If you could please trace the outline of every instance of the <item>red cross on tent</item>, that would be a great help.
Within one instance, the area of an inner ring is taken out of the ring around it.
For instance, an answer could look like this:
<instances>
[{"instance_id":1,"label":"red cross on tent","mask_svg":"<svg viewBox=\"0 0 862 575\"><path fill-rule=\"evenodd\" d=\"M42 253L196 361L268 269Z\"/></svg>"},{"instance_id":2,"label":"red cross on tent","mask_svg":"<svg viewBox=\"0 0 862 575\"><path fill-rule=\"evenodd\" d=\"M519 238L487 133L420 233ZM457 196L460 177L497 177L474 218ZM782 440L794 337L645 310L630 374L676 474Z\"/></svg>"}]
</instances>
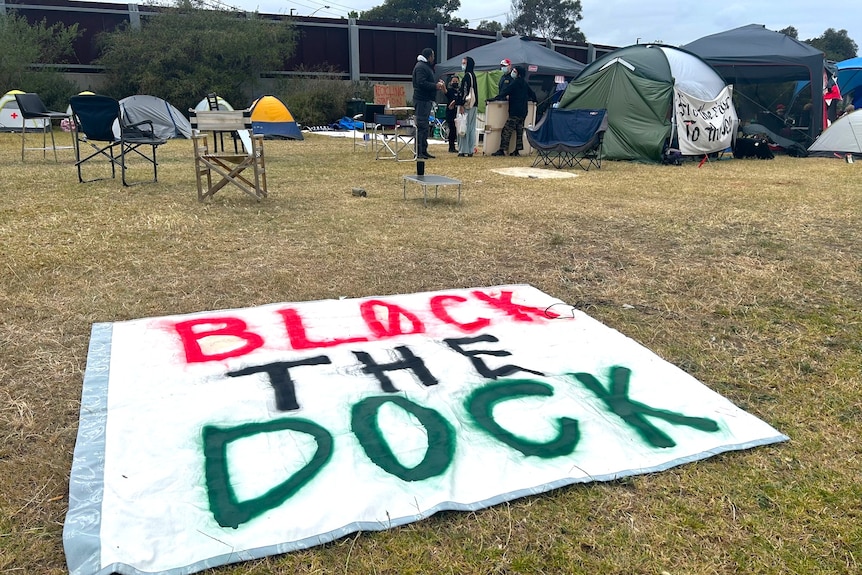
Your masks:
<instances>
[{"instance_id":1,"label":"red cross on tent","mask_svg":"<svg viewBox=\"0 0 862 575\"><path fill-rule=\"evenodd\" d=\"M11 114L11 118L13 119L17 119L18 115L16 112L12 112Z\"/></svg>"}]
</instances>

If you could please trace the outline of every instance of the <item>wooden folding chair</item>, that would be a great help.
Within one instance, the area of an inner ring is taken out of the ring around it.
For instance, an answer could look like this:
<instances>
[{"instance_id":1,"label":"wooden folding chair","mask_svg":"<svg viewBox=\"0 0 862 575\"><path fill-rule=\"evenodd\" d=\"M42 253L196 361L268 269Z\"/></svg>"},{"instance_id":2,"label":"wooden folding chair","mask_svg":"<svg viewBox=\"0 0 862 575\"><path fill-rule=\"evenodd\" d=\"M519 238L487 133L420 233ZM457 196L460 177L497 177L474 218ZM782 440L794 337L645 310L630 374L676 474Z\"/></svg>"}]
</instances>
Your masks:
<instances>
[{"instance_id":1,"label":"wooden folding chair","mask_svg":"<svg viewBox=\"0 0 862 575\"><path fill-rule=\"evenodd\" d=\"M190 110L190 120L193 130L193 138L198 199L202 202L212 197L217 192L229 184L233 184L245 193L259 201L267 195L267 188L265 162L263 143L263 135L248 136L252 129L251 110L225 111L220 110L206 111ZM210 152L204 131L223 132L237 131L247 153ZM253 181L242 173L248 168L253 174ZM217 182L213 183L212 171L221 177Z\"/></svg>"}]
</instances>

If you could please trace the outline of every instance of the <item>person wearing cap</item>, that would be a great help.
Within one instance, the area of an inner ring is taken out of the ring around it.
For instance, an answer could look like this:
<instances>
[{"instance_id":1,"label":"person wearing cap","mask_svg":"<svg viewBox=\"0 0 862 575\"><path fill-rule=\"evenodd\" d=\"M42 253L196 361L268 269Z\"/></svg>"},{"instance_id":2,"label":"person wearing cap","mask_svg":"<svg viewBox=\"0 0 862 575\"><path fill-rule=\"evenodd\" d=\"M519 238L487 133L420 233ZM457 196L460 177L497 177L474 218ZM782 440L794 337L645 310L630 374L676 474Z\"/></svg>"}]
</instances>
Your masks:
<instances>
[{"instance_id":1,"label":"person wearing cap","mask_svg":"<svg viewBox=\"0 0 862 575\"><path fill-rule=\"evenodd\" d=\"M416 141L416 158L422 160L435 158L428 151L428 138L430 130L430 115L436 100L436 90L445 91L445 85L442 80L435 81L433 67L435 59L434 49L425 48L417 58L417 62L414 67L412 77L414 106L415 107Z\"/></svg>"},{"instance_id":2,"label":"person wearing cap","mask_svg":"<svg viewBox=\"0 0 862 575\"><path fill-rule=\"evenodd\" d=\"M498 94L502 92L512 81L512 75L511 77L512 67L511 60L507 58L502 60L501 59L500 68L503 73L498 83Z\"/></svg>"},{"instance_id":3,"label":"person wearing cap","mask_svg":"<svg viewBox=\"0 0 862 575\"><path fill-rule=\"evenodd\" d=\"M513 78L512 74L513 68L510 59L504 58L500 63L500 69L503 74L499 80L498 85L498 96L506 91L513 82ZM507 122L511 114L511 110L508 110L508 114L505 119L501 118L502 121ZM493 100L504 100L507 98L500 98L498 97Z\"/></svg>"},{"instance_id":4,"label":"person wearing cap","mask_svg":"<svg viewBox=\"0 0 862 575\"><path fill-rule=\"evenodd\" d=\"M517 66L512 72L512 82L493 100L500 100L509 99L509 116L503 128L501 135L501 147L491 156L504 156L509 145L512 134L516 135L516 147L510 156L519 156L523 146L524 123L527 115L528 107L528 100L536 102L537 98L535 93L525 80L525 72L522 66Z\"/></svg>"}]
</instances>

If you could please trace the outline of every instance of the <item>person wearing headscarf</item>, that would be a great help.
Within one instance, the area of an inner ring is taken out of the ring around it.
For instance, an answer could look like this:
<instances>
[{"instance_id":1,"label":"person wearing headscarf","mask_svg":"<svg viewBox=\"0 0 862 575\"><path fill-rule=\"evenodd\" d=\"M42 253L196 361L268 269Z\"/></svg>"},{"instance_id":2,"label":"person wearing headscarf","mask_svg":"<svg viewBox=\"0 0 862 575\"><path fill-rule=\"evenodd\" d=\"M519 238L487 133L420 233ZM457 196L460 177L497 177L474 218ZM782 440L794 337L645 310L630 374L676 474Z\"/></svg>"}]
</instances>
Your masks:
<instances>
[{"instance_id":1,"label":"person wearing headscarf","mask_svg":"<svg viewBox=\"0 0 862 575\"><path fill-rule=\"evenodd\" d=\"M428 140L430 129L430 116L436 100L436 90L444 91L445 86L441 80L435 82L433 65L435 58L433 49L425 48L417 58L417 62L414 67L412 76L416 131L416 157L421 160L435 158L428 151Z\"/></svg>"},{"instance_id":2,"label":"person wearing headscarf","mask_svg":"<svg viewBox=\"0 0 862 575\"><path fill-rule=\"evenodd\" d=\"M516 150L510 154L518 157L523 147L523 138L524 124L528 109L528 100L537 101L536 95L526 82L524 77L525 73L523 67L517 66L512 72L513 82L493 100L509 100L509 116L503 128L501 136L501 148L492 154L492 156L503 156L508 148L512 134L516 134Z\"/></svg>"},{"instance_id":3,"label":"person wearing headscarf","mask_svg":"<svg viewBox=\"0 0 862 575\"><path fill-rule=\"evenodd\" d=\"M473 57L463 57L461 66L463 73L458 99L458 112L466 115L466 134L458 136L458 145L459 157L472 157L476 146L476 128L477 102L478 98L477 91L477 81L474 70L475 64Z\"/></svg>"}]
</instances>

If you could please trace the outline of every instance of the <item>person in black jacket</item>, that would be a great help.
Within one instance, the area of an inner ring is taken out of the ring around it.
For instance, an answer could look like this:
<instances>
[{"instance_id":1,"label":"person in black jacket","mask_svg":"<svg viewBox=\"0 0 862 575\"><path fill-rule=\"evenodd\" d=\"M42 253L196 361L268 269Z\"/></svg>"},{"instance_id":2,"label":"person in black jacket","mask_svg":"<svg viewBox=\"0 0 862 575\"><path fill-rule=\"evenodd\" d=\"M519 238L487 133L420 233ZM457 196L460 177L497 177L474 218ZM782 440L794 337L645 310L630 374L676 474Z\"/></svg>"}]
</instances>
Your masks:
<instances>
[{"instance_id":1,"label":"person in black jacket","mask_svg":"<svg viewBox=\"0 0 862 575\"><path fill-rule=\"evenodd\" d=\"M445 85L442 80L435 81L433 68L435 57L433 49L425 48L417 58L417 62L414 67L412 76L413 90L413 99L415 108L416 144L417 159L430 159L435 157L428 153L428 139L430 128L430 115L436 100L436 90L445 90Z\"/></svg>"},{"instance_id":2,"label":"person in black jacket","mask_svg":"<svg viewBox=\"0 0 862 575\"><path fill-rule=\"evenodd\" d=\"M503 128L501 136L501 148L490 155L497 156L503 156L508 148L513 131L516 136L516 150L510 154L515 157L520 155L519 151L523 149L523 136L524 122L527 115L527 101L537 101L536 95L526 82L523 66L516 66L512 73L513 80L494 100L509 100L509 116Z\"/></svg>"},{"instance_id":3,"label":"person in black jacket","mask_svg":"<svg viewBox=\"0 0 862 575\"><path fill-rule=\"evenodd\" d=\"M446 121L448 128L448 141L449 147L448 152L453 153L457 152L455 145L457 137L457 132L455 124L455 118L457 114L457 105L458 95L460 88L460 81L457 75L453 75L450 80L446 92L447 105L446 112Z\"/></svg>"},{"instance_id":4,"label":"person in black jacket","mask_svg":"<svg viewBox=\"0 0 862 575\"><path fill-rule=\"evenodd\" d=\"M498 94L504 91L513 80L511 73L513 69L511 62L508 58L501 60L500 67L502 73L503 73L498 82Z\"/></svg>"}]
</instances>

